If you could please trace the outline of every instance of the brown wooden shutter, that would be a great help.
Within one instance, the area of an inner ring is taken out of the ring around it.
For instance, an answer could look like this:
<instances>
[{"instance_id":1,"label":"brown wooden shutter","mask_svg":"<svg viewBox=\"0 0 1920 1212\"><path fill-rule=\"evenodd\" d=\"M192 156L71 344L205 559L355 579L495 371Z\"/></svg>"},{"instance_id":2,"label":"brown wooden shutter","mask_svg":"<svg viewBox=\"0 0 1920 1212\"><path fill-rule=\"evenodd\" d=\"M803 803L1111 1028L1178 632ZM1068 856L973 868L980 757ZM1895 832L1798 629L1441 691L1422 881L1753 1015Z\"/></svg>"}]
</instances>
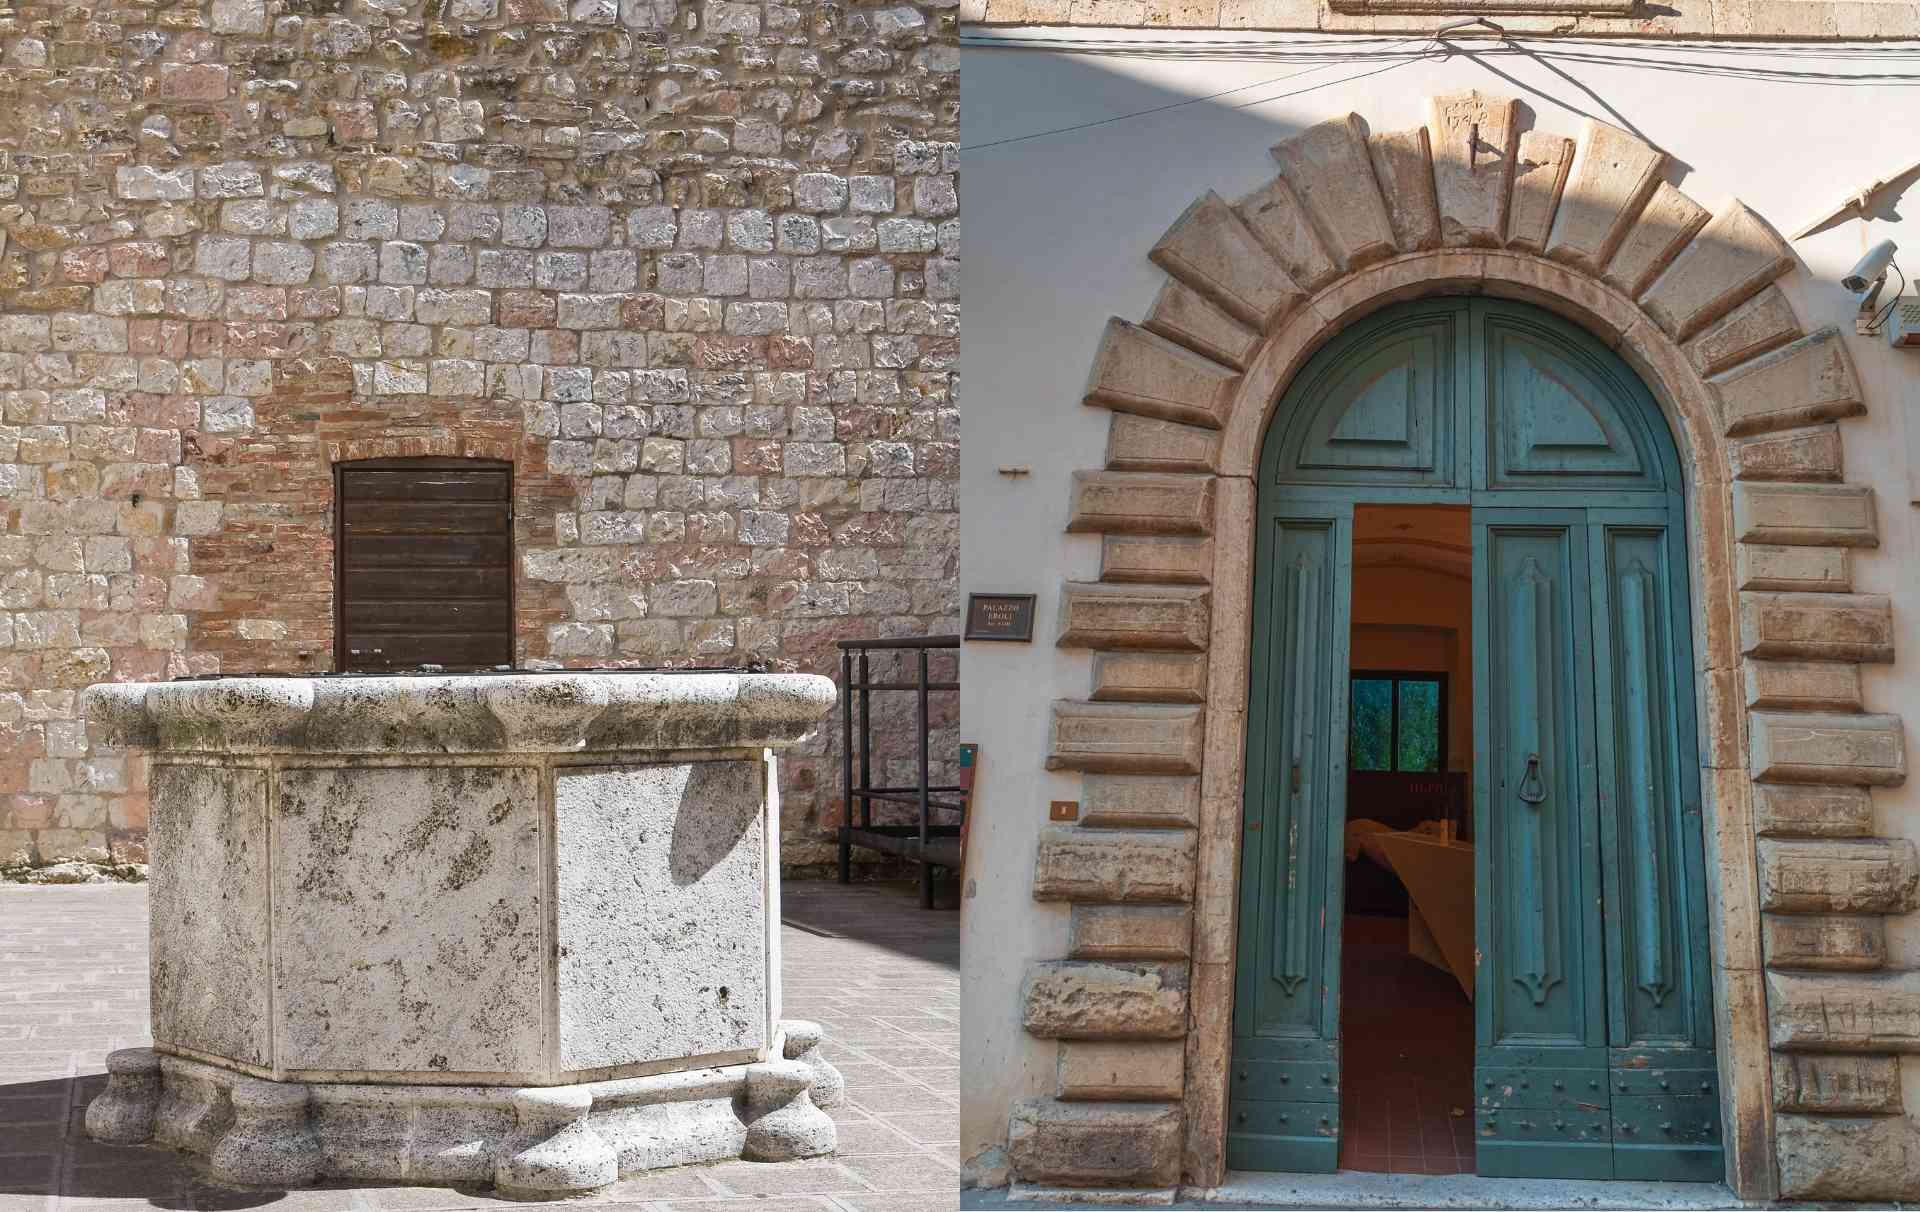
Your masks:
<instances>
[{"instance_id":1,"label":"brown wooden shutter","mask_svg":"<svg viewBox=\"0 0 1920 1212\"><path fill-rule=\"evenodd\" d=\"M337 668L347 672L410 669L426 664L469 670L513 663L511 466L487 461L446 459L372 460L338 468L338 538Z\"/></svg>"}]
</instances>

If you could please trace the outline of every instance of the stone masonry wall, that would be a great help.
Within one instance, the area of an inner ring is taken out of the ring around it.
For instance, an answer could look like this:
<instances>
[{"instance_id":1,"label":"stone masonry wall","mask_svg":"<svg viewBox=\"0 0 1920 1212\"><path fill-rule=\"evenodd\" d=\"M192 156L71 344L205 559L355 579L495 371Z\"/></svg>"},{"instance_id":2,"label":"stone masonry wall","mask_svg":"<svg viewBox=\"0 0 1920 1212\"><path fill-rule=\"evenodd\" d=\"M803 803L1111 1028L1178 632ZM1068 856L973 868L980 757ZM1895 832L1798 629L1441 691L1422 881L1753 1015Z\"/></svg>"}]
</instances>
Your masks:
<instances>
[{"instance_id":1,"label":"stone masonry wall","mask_svg":"<svg viewBox=\"0 0 1920 1212\"><path fill-rule=\"evenodd\" d=\"M835 673L837 638L953 631L957 553L957 0L745 4L731 0L107 0L0 6L0 855L23 848L46 858L104 844L137 856L145 832L144 773L119 752L90 744L75 698L86 683L220 672L332 668L333 462L380 455L468 455L514 460L518 661L569 664L741 664ZM824 862L820 828L837 817L837 726L786 758L787 860ZM882 757L911 755L911 712L886 716ZM952 755L957 724L944 715L935 753Z\"/></svg>"}]
</instances>

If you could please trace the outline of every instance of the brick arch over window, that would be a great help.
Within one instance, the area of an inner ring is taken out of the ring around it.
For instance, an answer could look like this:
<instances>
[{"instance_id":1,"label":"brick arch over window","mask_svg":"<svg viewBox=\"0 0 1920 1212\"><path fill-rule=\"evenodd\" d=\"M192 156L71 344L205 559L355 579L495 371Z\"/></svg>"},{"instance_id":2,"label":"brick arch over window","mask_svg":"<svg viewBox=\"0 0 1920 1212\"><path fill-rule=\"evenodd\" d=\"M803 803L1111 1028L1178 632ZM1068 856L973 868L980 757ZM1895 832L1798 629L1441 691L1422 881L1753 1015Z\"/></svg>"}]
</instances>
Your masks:
<instances>
[{"instance_id":1,"label":"brick arch over window","mask_svg":"<svg viewBox=\"0 0 1920 1212\"><path fill-rule=\"evenodd\" d=\"M1715 989L1730 1181L1747 1198L1911 1195L1905 1172L1850 1166L1860 1148L1906 1153L1896 1042L1875 1036L1867 1008L1889 996L1920 997L1920 974L1885 973L1884 915L1912 908L1916 868L1909 843L1875 838L1869 788L1905 780L1902 723L1862 704L1859 663L1892 660L1889 600L1851 592L1849 550L1878 543L1872 492L1844 483L1840 420L1865 411L1859 385L1837 330L1808 331L1774 283L1797 268L1791 249L1769 225L1736 199L1707 210L1666 182L1667 156L1623 131L1590 121L1577 140L1520 127L1517 102L1471 92L1432 99L1426 126L1372 135L1355 115L1317 125L1272 148L1280 174L1237 203L1206 193L1150 250L1169 279L1141 324L1111 320L1092 369L1085 403L1113 411L1105 468L1075 473L1068 530L1103 535L1100 581L1062 587L1060 644L1096 650L1089 696L1055 704L1048 768L1085 771L1082 824L1045 827L1035 864L1035 898L1073 904L1069 955L1034 966L1021 995L1028 1032L1062 1041L1057 1091L1014 1108L1008 1150L1016 1176L1033 1184L1212 1185L1223 1176L1259 445L1292 374L1344 325L1393 302L1427 295L1485 293L1533 302L1581 324L1626 358L1661 403L1685 462L1703 742ZM1111 1047L1131 1042L1123 1074Z\"/></svg>"}]
</instances>

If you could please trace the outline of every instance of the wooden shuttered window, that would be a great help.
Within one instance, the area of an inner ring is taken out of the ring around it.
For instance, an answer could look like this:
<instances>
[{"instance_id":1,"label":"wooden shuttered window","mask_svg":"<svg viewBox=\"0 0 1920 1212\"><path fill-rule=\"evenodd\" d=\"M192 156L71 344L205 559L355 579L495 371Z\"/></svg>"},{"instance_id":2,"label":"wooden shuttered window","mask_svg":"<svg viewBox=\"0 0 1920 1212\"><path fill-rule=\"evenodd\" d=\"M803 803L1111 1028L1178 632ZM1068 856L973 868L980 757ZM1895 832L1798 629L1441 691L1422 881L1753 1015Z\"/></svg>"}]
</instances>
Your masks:
<instances>
[{"instance_id":1,"label":"wooden shuttered window","mask_svg":"<svg viewBox=\"0 0 1920 1212\"><path fill-rule=\"evenodd\" d=\"M336 668L343 671L407 670L430 664L453 670L473 670L513 663L512 465L488 459L382 459L342 465L336 469Z\"/></svg>"}]
</instances>

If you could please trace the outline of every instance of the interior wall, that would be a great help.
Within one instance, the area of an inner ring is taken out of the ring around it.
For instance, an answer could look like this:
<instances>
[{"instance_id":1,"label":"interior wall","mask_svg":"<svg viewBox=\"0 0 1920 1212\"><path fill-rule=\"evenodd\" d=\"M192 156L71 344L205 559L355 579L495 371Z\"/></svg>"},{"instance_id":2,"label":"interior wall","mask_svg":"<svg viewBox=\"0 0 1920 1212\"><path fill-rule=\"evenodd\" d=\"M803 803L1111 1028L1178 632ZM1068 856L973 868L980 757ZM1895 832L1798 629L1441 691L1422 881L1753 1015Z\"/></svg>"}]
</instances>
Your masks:
<instances>
[{"instance_id":1,"label":"interior wall","mask_svg":"<svg viewBox=\"0 0 1920 1212\"><path fill-rule=\"evenodd\" d=\"M1471 580L1424 569L1397 567L1356 567L1353 574L1351 669L1432 671L1448 673L1447 770L1471 772L1473 755L1472 618Z\"/></svg>"}]
</instances>

